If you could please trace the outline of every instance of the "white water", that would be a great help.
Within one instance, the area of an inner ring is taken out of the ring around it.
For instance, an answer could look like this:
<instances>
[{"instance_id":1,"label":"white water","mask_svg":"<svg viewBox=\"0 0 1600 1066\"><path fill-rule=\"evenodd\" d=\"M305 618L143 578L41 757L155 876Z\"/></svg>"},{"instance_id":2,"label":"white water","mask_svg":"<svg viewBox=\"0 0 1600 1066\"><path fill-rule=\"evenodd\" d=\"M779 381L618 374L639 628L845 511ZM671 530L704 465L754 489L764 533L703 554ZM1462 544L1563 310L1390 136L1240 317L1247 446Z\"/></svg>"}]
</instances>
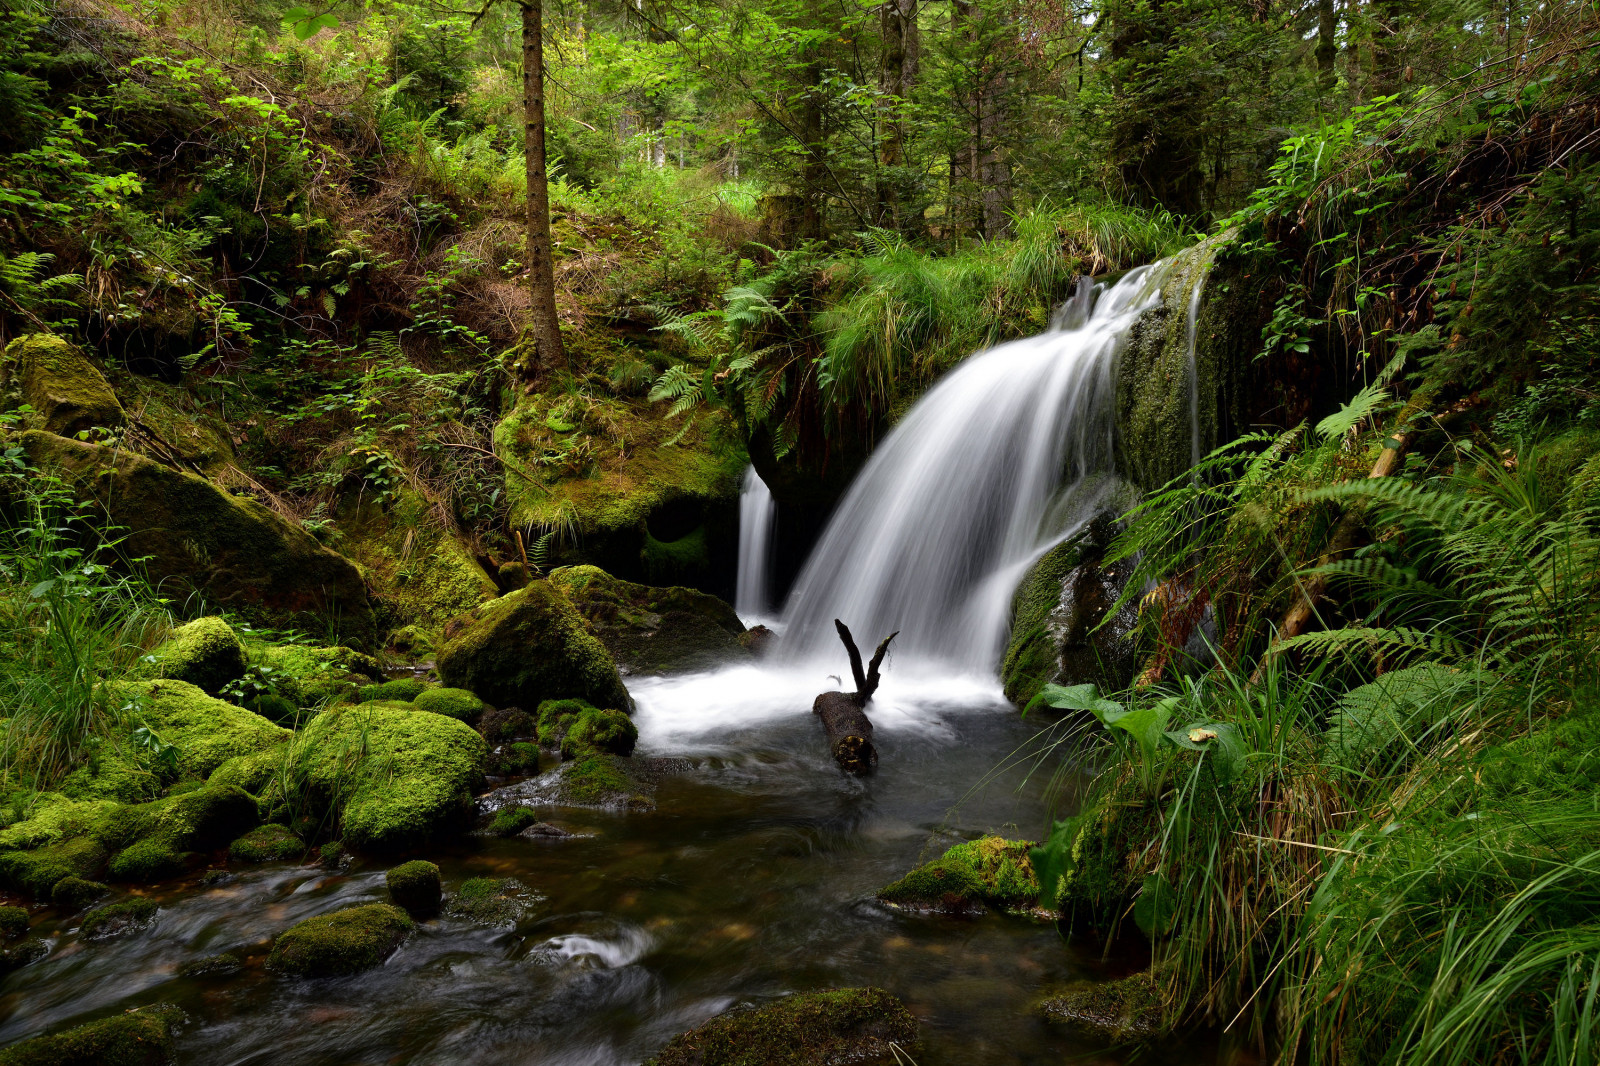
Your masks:
<instances>
[{"instance_id":1,"label":"white water","mask_svg":"<svg viewBox=\"0 0 1600 1066\"><path fill-rule=\"evenodd\" d=\"M773 607L769 590L771 569L772 533L776 516L776 505L765 483L751 465L744 474L740 498L739 549L735 603L735 611L747 627L769 620Z\"/></svg>"},{"instance_id":2,"label":"white water","mask_svg":"<svg viewBox=\"0 0 1600 1066\"><path fill-rule=\"evenodd\" d=\"M1057 315L1058 328L975 355L944 377L885 439L859 474L803 570L785 609L780 655L789 664L842 660L832 620L842 619L867 648L894 630L901 633L894 646L900 660L936 665L942 674L992 675L1004 646L1015 585L1040 554L1088 520L1114 489L1113 438L1116 355L1136 317L1158 301L1169 261L1132 271L1095 301L1084 288Z\"/></svg>"}]
</instances>

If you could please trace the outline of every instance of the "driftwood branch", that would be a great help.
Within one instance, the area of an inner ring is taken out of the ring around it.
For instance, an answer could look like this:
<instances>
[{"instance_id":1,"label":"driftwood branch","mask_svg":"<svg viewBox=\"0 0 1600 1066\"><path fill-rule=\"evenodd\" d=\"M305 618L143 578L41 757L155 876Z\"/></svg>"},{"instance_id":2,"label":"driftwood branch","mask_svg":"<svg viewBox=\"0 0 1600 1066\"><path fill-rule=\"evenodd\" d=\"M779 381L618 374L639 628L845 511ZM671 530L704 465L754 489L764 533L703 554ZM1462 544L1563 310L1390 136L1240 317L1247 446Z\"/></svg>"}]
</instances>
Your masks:
<instances>
[{"instance_id":1,"label":"driftwood branch","mask_svg":"<svg viewBox=\"0 0 1600 1066\"><path fill-rule=\"evenodd\" d=\"M890 643L898 633L891 634L878 645L867 669L863 669L861 655L848 628L839 620L835 620L836 629L847 651L856 688L855 693L825 692L814 700L813 711L822 721L834 758L846 772L858 775L868 772L878 763L877 753L871 742L873 727L863 710L881 682L880 669Z\"/></svg>"}]
</instances>

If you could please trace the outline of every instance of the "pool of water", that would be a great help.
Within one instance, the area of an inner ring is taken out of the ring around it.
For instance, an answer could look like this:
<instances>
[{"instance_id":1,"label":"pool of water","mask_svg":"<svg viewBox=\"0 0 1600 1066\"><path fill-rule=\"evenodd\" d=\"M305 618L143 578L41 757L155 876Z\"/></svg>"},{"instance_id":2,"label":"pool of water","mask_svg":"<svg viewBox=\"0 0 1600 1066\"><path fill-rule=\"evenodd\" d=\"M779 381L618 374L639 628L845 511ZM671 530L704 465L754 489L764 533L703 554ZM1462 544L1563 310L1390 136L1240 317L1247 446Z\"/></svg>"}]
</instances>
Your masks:
<instances>
[{"instance_id":1,"label":"pool of water","mask_svg":"<svg viewBox=\"0 0 1600 1066\"><path fill-rule=\"evenodd\" d=\"M982 680L947 679L884 689L873 708L881 766L867 780L845 778L832 763L808 702L826 681L747 670L700 678L635 682L642 755L682 756L691 768L660 783L653 812L548 810L545 817L575 836L548 840L471 838L425 854L443 869L447 892L470 876L516 877L526 888L522 919L494 929L447 916L428 921L383 967L355 977L304 981L275 977L260 965L273 936L297 920L359 902L385 899L383 863L366 860L337 871L285 863L241 870L225 885L178 883L153 889L163 906L149 931L120 940L83 943L70 922L39 911L36 931L51 936L51 956L10 975L0 987L0 1044L149 1002L174 1002L191 1016L178 1041L180 1063L443 1063L638 1064L676 1035L737 1004L825 986L876 985L896 993L924 1024L920 1066L1124 1061L1126 1055L1083 1043L1034 1017L1029 1006L1050 985L1083 977L1119 976L1138 960L1103 960L1098 942L1073 943L1054 925L996 915L977 920L934 919L901 914L874 903L874 891L953 842L988 832L1035 838L1047 823L1046 777L1026 756L1034 730ZM233 975L183 978L180 966L225 951L243 953L248 964ZM1213 1062L1213 1052L1184 1044L1141 1061Z\"/></svg>"}]
</instances>

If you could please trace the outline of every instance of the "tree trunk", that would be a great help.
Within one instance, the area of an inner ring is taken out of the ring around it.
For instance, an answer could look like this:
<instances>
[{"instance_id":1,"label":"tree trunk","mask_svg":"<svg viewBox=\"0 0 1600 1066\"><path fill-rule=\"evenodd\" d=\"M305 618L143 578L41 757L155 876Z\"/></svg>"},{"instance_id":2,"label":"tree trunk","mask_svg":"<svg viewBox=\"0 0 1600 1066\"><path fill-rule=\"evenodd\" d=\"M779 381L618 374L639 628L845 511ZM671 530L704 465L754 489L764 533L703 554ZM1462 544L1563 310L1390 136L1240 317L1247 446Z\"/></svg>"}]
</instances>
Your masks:
<instances>
[{"instance_id":1,"label":"tree trunk","mask_svg":"<svg viewBox=\"0 0 1600 1066\"><path fill-rule=\"evenodd\" d=\"M898 633L891 634L878 644L868 667L864 671L860 653L848 628L839 620L835 620L836 629L846 648L856 691L849 694L836 691L820 694L814 702L813 711L821 719L834 758L844 771L859 776L877 766L878 756L871 742L873 727L863 710L881 682L880 669L890 643Z\"/></svg>"},{"instance_id":2,"label":"tree trunk","mask_svg":"<svg viewBox=\"0 0 1600 1066\"><path fill-rule=\"evenodd\" d=\"M1331 93L1336 85L1335 61L1337 54L1337 18L1334 0L1318 0L1318 41L1315 51L1318 73L1319 87L1324 94Z\"/></svg>"},{"instance_id":3,"label":"tree trunk","mask_svg":"<svg viewBox=\"0 0 1600 1066\"><path fill-rule=\"evenodd\" d=\"M518 361L517 371L524 384L530 384L547 368L566 363L555 298L545 140L544 65L542 43L542 0L522 0L523 85L525 132L527 263L532 319L529 330L534 350Z\"/></svg>"},{"instance_id":4,"label":"tree trunk","mask_svg":"<svg viewBox=\"0 0 1600 1066\"><path fill-rule=\"evenodd\" d=\"M917 0L884 0L880 10L880 23L883 46L879 83L879 169L877 193L879 224L901 229L902 204L905 197L904 180L901 169L905 164L906 122L904 108L911 94L916 68Z\"/></svg>"},{"instance_id":5,"label":"tree trunk","mask_svg":"<svg viewBox=\"0 0 1600 1066\"><path fill-rule=\"evenodd\" d=\"M825 229L825 206L824 183L826 177L823 102L823 58L818 45L814 43L809 46L805 70L805 83L802 116L803 159L801 177L802 209L798 236L803 239L822 239ZM812 0L807 7L810 27L821 27L823 19L819 4Z\"/></svg>"}]
</instances>

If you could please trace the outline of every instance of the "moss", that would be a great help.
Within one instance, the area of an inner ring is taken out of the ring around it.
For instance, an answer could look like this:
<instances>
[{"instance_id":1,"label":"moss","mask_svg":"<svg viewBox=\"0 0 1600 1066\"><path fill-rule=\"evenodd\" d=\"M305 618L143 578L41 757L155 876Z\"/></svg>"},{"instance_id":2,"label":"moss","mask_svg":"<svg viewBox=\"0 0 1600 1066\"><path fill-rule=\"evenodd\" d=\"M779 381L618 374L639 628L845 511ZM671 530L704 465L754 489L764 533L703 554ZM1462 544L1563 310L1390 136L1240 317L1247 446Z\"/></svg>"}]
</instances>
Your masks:
<instances>
[{"instance_id":1,"label":"moss","mask_svg":"<svg viewBox=\"0 0 1600 1066\"><path fill-rule=\"evenodd\" d=\"M1059 674L1059 652L1050 623L1052 614L1059 605L1066 576L1078 565L1080 550L1074 539L1053 547L1031 567L1013 597L1011 633L1001 667L1001 677L1006 698L1024 707L1045 684L1057 681Z\"/></svg>"},{"instance_id":2,"label":"moss","mask_svg":"<svg viewBox=\"0 0 1600 1066\"><path fill-rule=\"evenodd\" d=\"M501 927L513 925L523 916L529 904L527 888L515 878L473 878L464 882L449 902L448 911L451 915L484 925Z\"/></svg>"},{"instance_id":3,"label":"moss","mask_svg":"<svg viewBox=\"0 0 1600 1066\"><path fill-rule=\"evenodd\" d=\"M212 616L194 620L174 630L168 639L145 657L139 672L149 678L185 681L198 687L210 695L217 696L227 684L242 677L246 667L244 645L225 620Z\"/></svg>"},{"instance_id":4,"label":"moss","mask_svg":"<svg viewBox=\"0 0 1600 1066\"><path fill-rule=\"evenodd\" d=\"M541 754L539 747L535 744L523 742L515 742L504 746L491 754L490 761L491 772L502 775L534 773L538 771Z\"/></svg>"},{"instance_id":5,"label":"moss","mask_svg":"<svg viewBox=\"0 0 1600 1066\"><path fill-rule=\"evenodd\" d=\"M579 755L561 768L561 801L569 805L606 807L613 806L636 806L639 799L640 788L623 770L617 757L599 752L591 751Z\"/></svg>"},{"instance_id":6,"label":"moss","mask_svg":"<svg viewBox=\"0 0 1600 1066\"><path fill-rule=\"evenodd\" d=\"M733 609L719 598L689 588L645 586L614 577L594 566L560 567L548 579L568 597L624 671L630 674L703 671L732 662L751 658L738 639L745 629Z\"/></svg>"},{"instance_id":7,"label":"moss","mask_svg":"<svg viewBox=\"0 0 1600 1066\"><path fill-rule=\"evenodd\" d=\"M73 876L69 876L58 881L51 889L51 900L57 907L74 912L82 910L107 895L109 890L105 884Z\"/></svg>"},{"instance_id":8,"label":"moss","mask_svg":"<svg viewBox=\"0 0 1600 1066\"><path fill-rule=\"evenodd\" d=\"M650 581L664 583L691 580L709 567L710 557L706 529L702 524L685 536L669 541L661 541L646 532L641 558L645 573Z\"/></svg>"},{"instance_id":9,"label":"moss","mask_svg":"<svg viewBox=\"0 0 1600 1066\"><path fill-rule=\"evenodd\" d=\"M526 738L537 738L537 723L533 716L518 708L498 708L484 713L478 724L478 730L491 743L501 743L507 741Z\"/></svg>"},{"instance_id":10,"label":"moss","mask_svg":"<svg viewBox=\"0 0 1600 1066\"><path fill-rule=\"evenodd\" d=\"M419 695L429 689L428 684L420 679L412 678L400 678L365 687L361 690L361 702L390 701L410 703Z\"/></svg>"},{"instance_id":11,"label":"moss","mask_svg":"<svg viewBox=\"0 0 1600 1066\"><path fill-rule=\"evenodd\" d=\"M531 707L551 698L578 697L600 706L631 708L631 703L610 653L588 630L581 616L558 590L542 580L488 603L451 624L458 633L438 654L438 673L447 686L468 689L494 705Z\"/></svg>"},{"instance_id":12,"label":"moss","mask_svg":"<svg viewBox=\"0 0 1600 1066\"><path fill-rule=\"evenodd\" d=\"M297 860L306 852L306 846L303 841L285 826L277 824L269 824L257 828L230 843L228 848L229 858L235 861L253 863Z\"/></svg>"},{"instance_id":13,"label":"moss","mask_svg":"<svg viewBox=\"0 0 1600 1066\"><path fill-rule=\"evenodd\" d=\"M1027 910L1037 903L1040 888L1027 853L1033 844L990 836L954 846L938 859L917 868L879 893L878 898L893 905L951 913L971 913L989 905L1012 911Z\"/></svg>"},{"instance_id":14,"label":"moss","mask_svg":"<svg viewBox=\"0 0 1600 1066\"><path fill-rule=\"evenodd\" d=\"M106 848L87 836L45 846L31 851L14 851L0 852L0 883L17 890L27 892L39 899L47 899L55 885L68 876L93 877L104 865L108 854Z\"/></svg>"},{"instance_id":15,"label":"moss","mask_svg":"<svg viewBox=\"0 0 1600 1066\"><path fill-rule=\"evenodd\" d=\"M375 626L364 580L354 563L320 545L310 534L251 498L234 495L197 475L172 469L130 452L74 441L42 431L28 431L20 438L30 460L42 470L59 477L84 498L100 502L105 520L128 531L119 548L126 558L140 558L143 573L174 596L190 590L241 613L278 625L331 625L363 644L373 643Z\"/></svg>"},{"instance_id":16,"label":"moss","mask_svg":"<svg viewBox=\"0 0 1600 1066\"><path fill-rule=\"evenodd\" d=\"M134 898L94 909L85 916L80 925L80 934L87 939L103 939L126 935L140 931L147 927L156 916L159 906L156 900L144 898Z\"/></svg>"},{"instance_id":17,"label":"moss","mask_svg":"<svg viewBox=\"0 0 1600 1066\"><path fill-rule=\"evenodd\" d=\"M404 940L414 927L411 918L397 906L376 903L352 907L302 921L278 936L267 960L268 968L293 976L310 977L351 974L380 965Z\"/></svg>"},{"instance_id":18,"label":"moss","mask_svg":"<svg viewBox=\"0 0 1600 1066\"><path fill-rule=\"evenodd\" d=\"M137 702L132 717L149 725L164 741L177 747L179 772L188 777L207 778L223 763L237 756L256 754L279 746L290 738L291 732L245 709L206 695L202 690L187 682L162 680L119 683L114 691L117 699Z\"/></svg>"},{"instance_id":19,"label":"moss","mask_svg":"<svg viewBox=\"0 0 1600 1066\"><path fill-rule=\"evenodd\" d=\"M288 697L274 693L267 693L244 701L245 708L269 721L292 729L304 716L300 706Z\"/></svg>"},{"instance_id":20,"label":"moss","mask_svg":"<svg viewBox=\"0 0 1600 1066\"><path fill-rule=\"evenodd\" d=\"M432 505L409 487L402 487L394 500L383 506L368 497L343 509L338 516L348 552L363 568L390 616L406 624L437 631L455 617L498 595L499 589L469 550L434 517Z\"/></svg>"},{"instance_id":21,"label":"moss","mask_svg":"<svg viewBox=\"0 0 1600 1066\"><path fill-rule=\"evenodd\" d=\"M296 766L313 798L338 809L345 844L355 849L390 850L424 842L457 825L470 815L472 790L482 778L487 747L482 737L467 725L447 717L413 709L408 704L377 704L333 709L315 717L303 731L295 750Z\"/></svg>"},{"instance_id":22,"label":"moss","mask_svg":"<svg viewBox=\"0 0 1600 1066\"><path fill-rule=\"evenodd\" d=\"M99 842L112 849L157 843L173 852L209 850L222 847L258 823L256 799L242 789L231 786L210 786L148 803L124 807L109 813L94 832Z\"/></svg>"},{"instance_id":23,"label":"moss","mask_svg":"<svg viewBox=\"0 0 1600 1066\"><path fill-rule=\"evenodd\" d=\"M125 423L125 412L104 375L81 351L60 337L50 334L34 334L18 337L6 347L3 359L6 386L34 410L33 421L36 428L69 437L97 427L117 429Z\"/></svg>"},{"instance_id":24,"label":"moss","mask_svg":"<svg viewBox=\"0 0 1600 1066\"><path fill-rule=\"evenodd\" d=\"M417 625L406 625L392 631L386 642L386 646L390 652L414 661L430 654L434 649L436 642L435 634L431 629Z\"/></svg>"},{"instance_id":25,"label":"moss","mask_svg":"<svg viewBox=\"0 0 1600 1066\"><path fill-rule=\"evenodd\" d=\"M230 488L249 484L238 467L227 425L202 406L184 386L167 384L141 375L127 375L118 381L118 389L142 430L129 443L138 451L160 461L178 460L180 464Z\"/></svg>"},{"instance_id":26,"label":"moss","mask_svg":"<svg viewBox=\"0 0 1600 1066\"><path fill-rule=\"evenodd\" d=\"M173 1060L175 1029L186 1017L176 1006L161 1004L137 1009L69 1029L59 1033L35 1037L0 1051L0 1066L158 1066Z\"/></svg>"},{"instance_id":27,"label":"moss","mask_svg":"<svg viewBox=\"0 0 1600 1066\"><path fill-rule=\"evenodd\" d=\"M131 845L114 855L108 865L108 872L115 880L146 883L167 879L183 874L187 868L186 853L180 852L164 841L158 840L144 840Z\"/></svg>"},{"instance_id":28,"label":"moss","mask_svg":"<svg viewBox=\"0 0 1600 1066\"><path fill-rule=\"evenodd\" d=\"M1170 1034L1171 1026L1166 1020L1164 998L1160 987L1149 970L1119 980L1104 982L1079 982L1068 986L1040 1002L1037 1009L1048 1020L1068 1027L1077 1033L1116 1044L1149 1042Z\"/></svg>"},{"instance_id":29,"label":"moss","mask_svg":"<svg viewBox=\"0 0 1600 1066\"><path fill-rule=\"evenodd\" d=\"M537 712L537 737L541 745L553 749L559 748L566 733L582 716L594 713L596 708L581 699L561 699L557 700L547 700L539 704Z\"/></svg>"},{"instance_id":30,"label":"moss","mask_svg":"<svg viewBox=\"0 0 1600 1066\"><path fill-rule=\"evenodd\" d=\"M0 831L0 848L32 849L85 834L101 824L108 813L117 809L118 803L104 800L79 801L52 793L40 793L35 800L35 805L28 818Z\"/></svg>"},{"instance_id":31,"label":"moss","mask_svg":"<svg viewBox=\"0 0 1600 1066\"><path fill-rule=\"evenodd\" d=\"M0 906L0 935L7 939L17 939L25 935L29 927L29 921L27 912L24 908L16 906Z\"/></svg>"},{"instance_id":32,"label":"moss","mask_svg":"<svg viewBox=\"0 0 1600 1066\"><path fill-rule=\"evenodd\" d=\"M237 756L221 764L207 779L207 784L212 787L236 787L253 794L259 794L266 788L283 765L287 749L276 748L249 755Z\"/></svg>"},{"instance_id":33,"label":"moss","mask_svg":"<svg viewBox=\"0 0 1600 1066\"><path fill-rule=\"evenodd\" d=\"M243 959L232 953L222 953L184 964L177 969L177 976L185 978L214 977L231 975L243 970Z\"/></svg>"},{"instance_id":34,"label":"moss","mask_svg":"<svg viewBox=\"0 0 1600 1066\"><path fill-rule=\"evenodd\" d=\"M591 710L579 716L562 737L561 748L563 758L575 758L584 753L595 751L621 756L631 755L637 742L638 731L631 719L620 711L608 710Z\"/></svg>"},{"instance_id":35,"label":"moss","mask_svg":"<svg viewBox=\"0 0 1600 1066\"><path fill-rule=\"evenodd\" d=\"M433 863L421 860L414 860L392 868L386 874L386 885L392 900L398 906L415 915L430 914L437 911L442 897L441 878L439 867Z\"/></svg>"},{"instance_id":36,"label":"moss","mask_svg":"<svg viewBox=\"0 0 1600 1066\"><path fill-rule=\"evenodd\" d=\"M515 835L540 820L536 812L530 807L518 805L504 808L496 812L484 830L491 836L506 837Z\"/></svg>"},{"instance_id":37,"label":"moss","mask_svg":"<svg viewBox=\"0 0 1600 1066\"><path fill-rule=\"evenodd\" d=\"M272 667L279 674L304 681L327 675L358 675L371 682L380 682L384 679L381 662L372 655L344 646L317 646L297 644L275 644L251 641L245 645L250 659L253 663Z\"/></svg>"},{"instance_id":38,"label":"moss","mask_svg":"<svg viewBox=\"0 0 1600 1066\"><path fill-rule=\"evenodd\" d=\"M483 701L470 691L456 688L439 687L428 689L417 695L413 703L417 709L447 716L463 721L468 721L479 716L484 710Z\"/></svg>"},{"instance_id":39,"label":"moss","mask_svg":"<svg viewBox=\"0 0 1600 1066\"><path fill-rule=\"evenodd\" d=\"M651 1062L655 1066L824 1066L829 1063L894 1063L917 1041L917 1021L899 1000L884 990L873 988L847 988L797 994L758 1008L732 1011L672 1040Z\"/></svg>"}]
</instances>

